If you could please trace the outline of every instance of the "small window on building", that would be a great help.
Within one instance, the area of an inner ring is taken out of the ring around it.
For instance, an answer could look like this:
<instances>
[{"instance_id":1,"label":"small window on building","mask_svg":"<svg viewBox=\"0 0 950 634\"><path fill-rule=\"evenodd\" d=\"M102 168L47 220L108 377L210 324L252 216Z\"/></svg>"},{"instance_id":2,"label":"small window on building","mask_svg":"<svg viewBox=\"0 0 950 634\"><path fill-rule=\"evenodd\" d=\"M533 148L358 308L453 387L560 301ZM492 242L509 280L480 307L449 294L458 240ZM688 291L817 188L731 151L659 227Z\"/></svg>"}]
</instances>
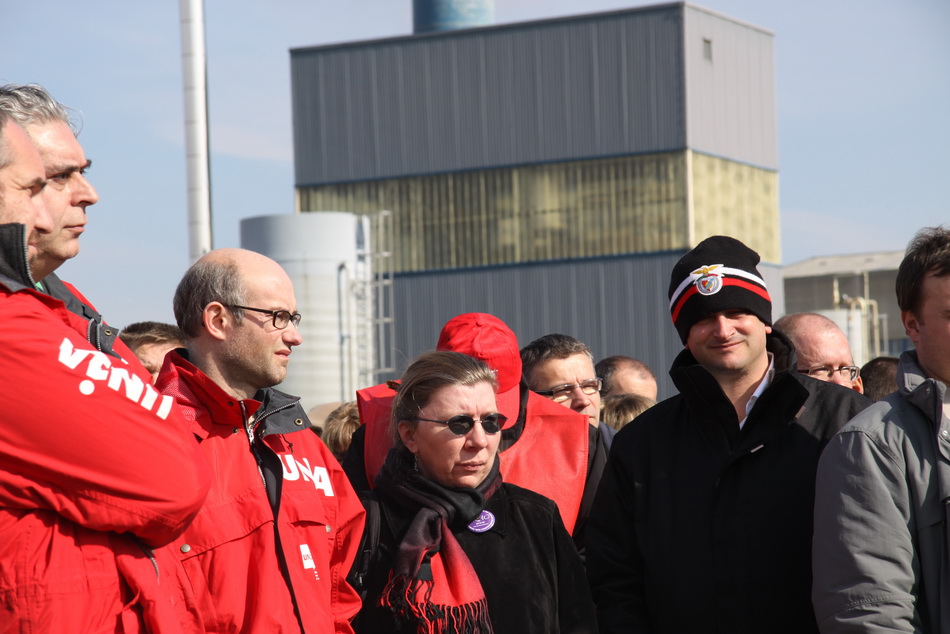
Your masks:
<instances>
[{"instance_id":1,"label":"small window on building","mask_svg":"<svg viewBox=\"0 0 950 634\"><path fill-rule=\"evenodd\" d=\"M704 38L703 41L703 55L704 59L711 62L712 60L712 40Z\"/></svg>"}]
</instances>

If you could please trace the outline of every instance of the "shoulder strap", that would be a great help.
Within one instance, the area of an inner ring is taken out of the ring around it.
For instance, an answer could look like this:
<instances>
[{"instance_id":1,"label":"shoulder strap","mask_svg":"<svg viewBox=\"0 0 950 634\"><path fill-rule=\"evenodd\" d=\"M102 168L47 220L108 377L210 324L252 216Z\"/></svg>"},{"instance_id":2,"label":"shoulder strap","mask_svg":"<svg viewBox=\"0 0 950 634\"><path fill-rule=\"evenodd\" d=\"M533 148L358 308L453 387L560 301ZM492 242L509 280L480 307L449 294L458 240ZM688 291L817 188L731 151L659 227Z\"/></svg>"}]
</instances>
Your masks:
<instances>
[{"instance_id":1,"label":"shoulder strap","mask_svg":"<svg viewBox=\"0 0 950 634\"><path fill-rule=\"evenodd\" d=\"M366 512L365 525L359 548L349 580L352 587L359 593L361 600L365 603L367 591L366 583L377 549L379 541L381 521L381 512L379 500L373 491L367 491L360 494L360 498Z\"/></svg>"}]
</instances>

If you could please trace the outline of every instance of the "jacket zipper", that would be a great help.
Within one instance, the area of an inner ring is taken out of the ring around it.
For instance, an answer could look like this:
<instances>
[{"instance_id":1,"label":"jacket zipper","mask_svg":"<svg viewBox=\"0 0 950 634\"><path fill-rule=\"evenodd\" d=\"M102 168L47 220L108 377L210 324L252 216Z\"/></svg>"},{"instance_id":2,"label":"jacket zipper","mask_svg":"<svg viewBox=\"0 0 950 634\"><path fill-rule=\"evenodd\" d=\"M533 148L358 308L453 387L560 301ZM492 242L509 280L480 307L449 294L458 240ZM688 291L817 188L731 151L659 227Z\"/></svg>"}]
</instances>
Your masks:
<instances>
[{"instance_id":1,"label":"jacket zipper","mask_svg":"<svg viewBox=\"0 0 950 634\"><path fill-rule=\"evenodd\" d=\"M298 401L295 401L272 410L265 412L259 416L255 417L248 416L244 401L239 401L242 412L242 417L245 422L245 431L247 435L250 446L255 455L256 462L259 475L266 490L266 482L261 465L262 461L257 449L256 440L256 430L264 419L276 413L285 409L291 408L296 405Z\"/></svg>"},{"instance_id":2,"label":"jacket zipper","mask_svg":"<svg viewBox=\"0 0 950 634\"><path fill-rule=\"evenodd\" d=\"M263 485L266 492L266 480L261 467L261 459L258 453L256 443L255 431L260 421L261 420L248 415L244 402L239 401L244 421L244 425L251 450L255 457L256 466Z\"/></svg>"},{"instance_id":3,"label":"jacket zipper","mask_svg":"<svg viewBox=\"0 0 950 634\"><path fill-rule=\"evenodd\" d=\"M28 238L25 224L21 226L22 245L23 247L22 252L22 262L25 267L25 271L30 284L33 290L36 290L36 282L33 277L31 269L29 265L28 246Z\"/></svg>"},{"instance_id":4,"label":"jacket zipper","mask_svg":"<svg viewBox=\"0 0 950 634\"><path fill-rule=\"evenodd\" d=\"M295 589L292 580L289 575L289 563L287 559L285 550L283 545L279 527L279 518L275 514L274 521L274 529L278 558L282 565L282 574L285 578L292 600L297 617L301 632L305 633L307 630L300 616L300 611ZM256 420L253 426L248 425L249 434L253 437L253 433L264 419L278 412L294 407L300 401L294 401L277 408L266 412L260 415ZM263 474L260 467L261 463L260 456L256 454L257 448L255 445L254 449L258 462L258 467L263 479Z\"/></svg>"},{"instance_id":5,"label":"jacket zipper","mask_svg":"<svg viewBox=\"0 0 950 634\"><path fill-rule=\"evenodd\" d=\"M152 549L147 546L141 542L137 539L135 539L136 544L138 545L140 549L148 558L152 564L155 571L157 582L161 583L160 582L160 569L156 559L155 558Z\"/></svg>"}]
</instances>

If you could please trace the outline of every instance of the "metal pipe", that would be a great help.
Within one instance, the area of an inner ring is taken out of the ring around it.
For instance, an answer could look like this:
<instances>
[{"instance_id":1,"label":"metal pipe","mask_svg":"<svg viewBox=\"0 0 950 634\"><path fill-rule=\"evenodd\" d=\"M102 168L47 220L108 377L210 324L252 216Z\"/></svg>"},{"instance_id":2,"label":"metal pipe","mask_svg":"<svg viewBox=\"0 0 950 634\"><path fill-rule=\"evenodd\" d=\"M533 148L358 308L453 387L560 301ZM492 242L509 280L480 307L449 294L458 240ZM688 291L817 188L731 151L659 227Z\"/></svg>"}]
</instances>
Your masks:
<instances>
[{"instance_id":1,"label":"metal pipe","mask_svg":"<svg viewBox=\"0 0 950 634\"><path fill-rule=\"evenodd\" d=\"M204 29L204 11L203 0L180 0L180 10L184 99L188 193L189 256L192 262L212 249L211 201L208 128L206 63Z\"/></svg>"},{"instance_id":2,"label":"metal pipe","mask_svg":"<svg viewBox=\"0 0 950 634\"><path fill-rule=\"evenodd\" d=\"M351 336L348 329L348 325L351 320L348 314L349 302L350 272L346 262L341 262L337 268L337 299L339 343L340 395L340 400L345 401L352 398L353 388L350 382L351 372L350 368L351 360Z\"/></svg>"}]
</instances>

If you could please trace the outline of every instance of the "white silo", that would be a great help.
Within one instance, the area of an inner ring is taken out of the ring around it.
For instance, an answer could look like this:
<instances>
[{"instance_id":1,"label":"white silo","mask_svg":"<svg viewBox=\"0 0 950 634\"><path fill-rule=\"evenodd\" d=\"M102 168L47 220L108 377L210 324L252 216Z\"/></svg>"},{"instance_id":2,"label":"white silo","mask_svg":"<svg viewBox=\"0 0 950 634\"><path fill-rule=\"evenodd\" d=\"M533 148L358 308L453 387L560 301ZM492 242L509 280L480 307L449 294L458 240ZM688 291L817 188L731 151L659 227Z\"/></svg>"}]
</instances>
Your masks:
<instances>
[{"instance_id":1,"label":"white silo","mask_svg":"<svg viewBox=\"0 0 950 634\"><path fill-rule=\"evenodd\" d=\"M354 214L341 212L323 212L264 216L242 219L240 226L241 246L268 256L280 263L293 281L298 311L303 316L299 328L304 342L292 352L287 378L278 388L301 397L303 406L308 409L320 403L355 399L354 391L368 384L373 366L370 284L369 223Z\"/></svg>"}]
</instances>

